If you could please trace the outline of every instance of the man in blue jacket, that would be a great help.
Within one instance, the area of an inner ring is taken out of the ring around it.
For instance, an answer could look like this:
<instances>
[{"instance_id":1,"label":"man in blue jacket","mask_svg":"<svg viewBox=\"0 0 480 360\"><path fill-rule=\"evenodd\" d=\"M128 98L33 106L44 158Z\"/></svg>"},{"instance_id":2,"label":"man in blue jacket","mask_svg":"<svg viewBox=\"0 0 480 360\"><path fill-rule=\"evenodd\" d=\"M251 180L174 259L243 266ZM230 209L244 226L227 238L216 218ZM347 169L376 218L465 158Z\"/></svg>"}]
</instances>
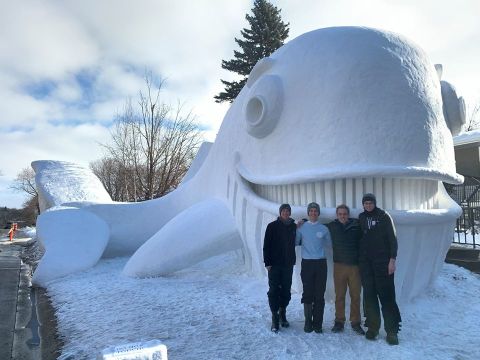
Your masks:
<instances>
[{"instance_id":1,"label":"man in blue jacket","mask_svg":"<svg viewBox=\"0 0 480 360\"><path fill-rule=\"evenodd\" d=\"M301 276L303 287L303 292L301 301L304 305L305 322L304 331L308 333L314 331L317 333L322 333L323 318L325 301L324 294L326 289L327 273L327 252L331 251L331 239L329 231L327 227L319 222L320 208L317 203L313 202L307 206L307 212L309 220L297 229L296 244L302 246L302 255Z\"/></svg>"}]
</instances>

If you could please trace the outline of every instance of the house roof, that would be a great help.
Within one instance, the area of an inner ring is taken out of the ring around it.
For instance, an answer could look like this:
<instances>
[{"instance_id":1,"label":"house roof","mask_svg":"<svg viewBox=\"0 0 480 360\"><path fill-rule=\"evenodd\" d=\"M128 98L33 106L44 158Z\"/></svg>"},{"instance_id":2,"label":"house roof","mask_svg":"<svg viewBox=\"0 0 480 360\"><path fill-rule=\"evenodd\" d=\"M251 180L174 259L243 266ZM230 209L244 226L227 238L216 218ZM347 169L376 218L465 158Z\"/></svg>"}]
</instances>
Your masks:
<instances>
[{"instance_id":1,"label":"house roof","mask_svg":"<svg viewBox=\"0 0 480 360\"><path fill-rule=\"evenodd\" d=\"M473 130L471 131L465 132L453 137L454 145L454 146L469 145L473 145L480 146L480 130Z\"/></svg>"}]
</instances>

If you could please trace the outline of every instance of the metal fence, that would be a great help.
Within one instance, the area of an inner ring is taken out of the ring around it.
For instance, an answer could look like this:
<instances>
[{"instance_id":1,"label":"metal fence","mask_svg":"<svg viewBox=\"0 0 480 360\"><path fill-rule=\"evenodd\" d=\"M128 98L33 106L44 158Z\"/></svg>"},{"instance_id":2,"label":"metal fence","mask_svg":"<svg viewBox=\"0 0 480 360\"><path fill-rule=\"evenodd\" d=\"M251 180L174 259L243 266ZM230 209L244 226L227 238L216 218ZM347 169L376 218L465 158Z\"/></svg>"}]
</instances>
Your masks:
<instances>
[{"instance_id":1,"label":"metal fence","mask_svg":"<svg viewBox=\"0 0 480 360\"><path fill-rule=\"evenodd\" d=\"M473 177L465 176L465 180L464 184L458 185L445 184L448 194L462 207L462 214L457 220L453 239L453 243L459 244L463 244L474 247L472 248L480 247L480 179Z\"/></svg>"},{"instance_id":2,"label":"metal fence","mask_svg":"<svg viewBox=\"0 0 480 360\"><path fill-rule=\"evenodd\" d=\"M462 209L462 215L457 219L453 241L453 243L462 244L471 246L475 249L477 246L480 247L480 206L475 206L461 205Z\"/></svg>"}]
</instances>

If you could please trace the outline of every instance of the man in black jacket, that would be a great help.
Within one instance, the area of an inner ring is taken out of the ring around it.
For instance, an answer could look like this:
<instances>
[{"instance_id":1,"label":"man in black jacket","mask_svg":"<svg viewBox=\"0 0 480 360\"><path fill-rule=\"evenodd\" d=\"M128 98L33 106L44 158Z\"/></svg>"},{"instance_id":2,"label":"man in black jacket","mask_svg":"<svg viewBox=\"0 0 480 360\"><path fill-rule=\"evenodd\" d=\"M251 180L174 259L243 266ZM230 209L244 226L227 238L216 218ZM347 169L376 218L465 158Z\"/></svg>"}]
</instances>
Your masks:
<instances>
[{"instance_id":1,"label":"man in black jacket","mask_svg":"<svg viewBox=\"0 0 480 360\"><path fill-rule=\"evenodd\" d=\"M263 250L263 254L265 266L268 272L269 286L268 296L269 304L272 314L272 320L271 331L278 332L280 323L284 327L288 327L289 324L286 318L286 309L291 298L291 289L293 269L296 260L295 247L296 225L294 221L290 218L291 212L291 208L289 204L282 204L279 210L280 216L274 221L268 224L266 229Z\"/></svg>"},{"instance_id":2,"label":"man in black jacket","mask_svg":"<svg viewBox=\"0 0 480 360\"><path fill-rule=\"evenodd\" d=\"M328 224L332 240L333 250L334 273L335 301L335 323L332 329L335 333L343 331L346 319L345 314L345 299L347 288L349 289L350 299L350 320L352 329L357 333L361 335L366 335L361 326L360 302L361 286L361 281L358 263L359 243L362 233L358 220L349 218L350 212L348 206L342 204L336 207L336 219Z\"/></svg>"},{"instance_id":3,"label":"man in black jacket","mask_svg":"<svg viewBox=\"0 0 480 360\"><path fill-rule=\"evenodd\" d=\"M381 325L380 310L378 300L380 300L384 322L384 327L387 334L387 342L391 345L398 345L398 339L397 333L400 329L401 316L395 298L394 273L396 269L396 259L398 247L394 225L390 215L381 209L376 207L376 197L372 194L364 194L362 201L364 211L358 216L363 235L360 242L359 264L364 292L364 306L368 330L366 334L366 339L373 340L377 337Z\"/></svg>"}]
</instances>

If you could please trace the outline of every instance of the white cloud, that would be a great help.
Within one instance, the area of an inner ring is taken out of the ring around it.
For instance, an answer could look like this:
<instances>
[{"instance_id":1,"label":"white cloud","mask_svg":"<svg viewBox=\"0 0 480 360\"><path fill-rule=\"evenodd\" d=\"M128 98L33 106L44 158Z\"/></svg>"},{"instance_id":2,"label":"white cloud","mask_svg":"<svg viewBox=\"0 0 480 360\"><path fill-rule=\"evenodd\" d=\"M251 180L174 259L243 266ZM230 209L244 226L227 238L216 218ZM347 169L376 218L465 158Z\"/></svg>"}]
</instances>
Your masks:
<instances>
[{"instance_id":1,"label":"white cloud","mask_svg":"<svg viewBox=\"0 0 480 360\"><path fill-rule=\"evenodd\" d=\"M0 152L0 158L1 170L6 177L14 178L19 169L29 166L31 161L43 159L51 159L77 162L86 165L91 161L99 157L101 150L99 142L104 143L108 140L108 129L102 126L98 125L85 124L77 126L64 126L66 125L55 126L47 124L43 124L31 132L19 131L6 133L4 132L0 133L0 142L3 148L10 150Z\"/></svg>"},{"instance_id":2,"label":"white cloud","mask_svg":"<svg viewBox=\"0 0 480 360\"><path fill-rule=\"evenodd\" d=\"M27 79L36 79L49 78L60 79L69 71L75 71L81 68L94 65L98 58L98 50L85 31L81 23L62 9L57 2L28 0L20 2L3 2L0 18L0 31L2 35L2 42L0 42L0 65L3 71L7 70Z\"/></svg>"}]
</instances>

